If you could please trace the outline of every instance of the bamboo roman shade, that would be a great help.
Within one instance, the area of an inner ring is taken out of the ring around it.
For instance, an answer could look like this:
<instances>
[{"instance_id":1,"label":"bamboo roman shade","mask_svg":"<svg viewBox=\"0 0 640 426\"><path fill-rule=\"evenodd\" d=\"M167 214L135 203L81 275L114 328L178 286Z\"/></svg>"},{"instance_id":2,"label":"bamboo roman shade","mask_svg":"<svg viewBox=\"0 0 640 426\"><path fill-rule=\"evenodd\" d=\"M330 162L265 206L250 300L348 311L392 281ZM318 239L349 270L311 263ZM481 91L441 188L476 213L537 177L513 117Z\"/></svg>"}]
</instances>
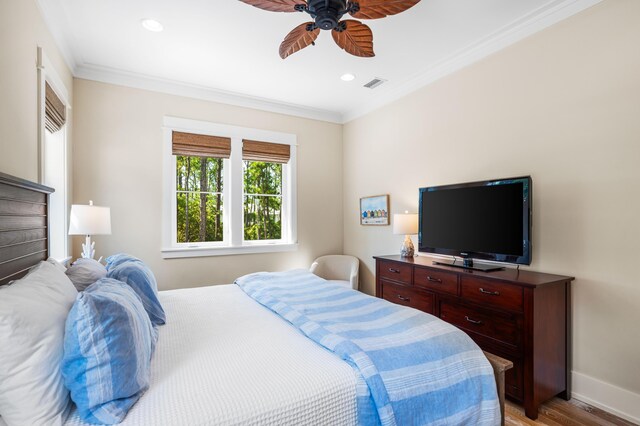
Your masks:
<instances>
[{"instance_id":1,"label":"bamboo roman shade","mask_svg":"<svg viewBox=\"0 0 640 426\"><path fill-rule=\"evenodd\" d=\"M180 155L204 157L219 158L229 158L231 150L231 139L223 137L172 131L172 151L173 155Z\"/></svg>"},{"instance_id":2,"label":"bamboo roman shade","mask_svg":"<svg viewBox=\"0 0 640 426\"><path fill-rule=\"evenodd\" d=\"M290 145L249 140L243 140L243 160L279 163L287 163L290 158Z\"/></svg>"},{"instance_id":3,"label":"bamboo roman shade","mask_svg":"<svg viewBox=\"0 0 640 426\"><path fill-rule=\"evenodd\" d=\"M66 122L66 108L64 104L56 94L49 84L45 82L45 128L52 133L59 131Z\"/></svg>"}]
</instances>

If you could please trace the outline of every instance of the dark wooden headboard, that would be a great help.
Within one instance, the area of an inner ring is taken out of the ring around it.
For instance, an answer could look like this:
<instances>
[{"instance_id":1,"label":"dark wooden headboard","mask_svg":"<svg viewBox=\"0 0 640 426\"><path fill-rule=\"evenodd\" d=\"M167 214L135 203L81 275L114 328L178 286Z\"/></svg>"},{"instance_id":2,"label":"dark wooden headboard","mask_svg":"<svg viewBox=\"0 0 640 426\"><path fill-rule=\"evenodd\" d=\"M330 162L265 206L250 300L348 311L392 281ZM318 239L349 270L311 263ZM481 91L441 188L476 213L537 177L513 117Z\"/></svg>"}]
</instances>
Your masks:
<instances>
[{"instance_id":1,"label":"dark wooden headboard","mask_svg":"<svg viewBox=\"0 0 640 426\"><path fill-rule=\"evenodd\" d=\"M2 173L0 173L0 286L25 275L29 269L48 257L48 206L49 196L54 190L48 187Z\"/></svg>"}]
</instances>

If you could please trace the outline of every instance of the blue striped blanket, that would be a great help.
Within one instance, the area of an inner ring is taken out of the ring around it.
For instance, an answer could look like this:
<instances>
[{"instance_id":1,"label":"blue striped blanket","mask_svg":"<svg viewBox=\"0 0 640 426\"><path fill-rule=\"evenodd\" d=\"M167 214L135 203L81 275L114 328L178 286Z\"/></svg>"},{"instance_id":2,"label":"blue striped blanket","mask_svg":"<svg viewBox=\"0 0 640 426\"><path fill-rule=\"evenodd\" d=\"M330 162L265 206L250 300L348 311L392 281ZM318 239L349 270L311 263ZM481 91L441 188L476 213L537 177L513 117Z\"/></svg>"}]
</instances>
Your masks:
<instances>
[{"instance_id":1,"label":"blue striped blanket","mask_svg":"<svg viewBox=\"0 0 640 426\"><path fill-rule=\"evenodd\" d=\"M237 279L236 283L245 293L289 322L309 338L339 356L353 367L358 376L357 393L358 420L361 425L495 425L500 423L500 411L492 368L480 349L465 333L442 320L414 309L401 306L326 281L305 270L296 270L287 272L250 274Z\"/></svg>"}]
</instances>

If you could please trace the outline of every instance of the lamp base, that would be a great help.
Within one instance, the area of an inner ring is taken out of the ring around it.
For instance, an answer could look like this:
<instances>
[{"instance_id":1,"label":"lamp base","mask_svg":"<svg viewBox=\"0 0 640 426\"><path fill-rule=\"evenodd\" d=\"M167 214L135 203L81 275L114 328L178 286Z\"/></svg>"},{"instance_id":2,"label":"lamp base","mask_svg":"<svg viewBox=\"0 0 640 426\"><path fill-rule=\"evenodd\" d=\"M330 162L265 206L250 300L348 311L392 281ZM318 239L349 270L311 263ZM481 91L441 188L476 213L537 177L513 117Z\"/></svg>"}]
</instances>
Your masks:
<instances>
[{"instance_id":1,"label":"lamp base","mask_svg":"<svg viewBox=\"0 0 640 426\"><path fill-rule=\"evenodd\" d=\"M405 235L405 239L402 246L401 251L400 253L402 257L413 257L414 255L414 246L412 241L409 235Z\"/></svg>"},{"instance_id":2,"label":"lamp base","mask_svg":"<svg viewBox=\"0 0 640 426\"><path fill-rule=\"evenodd\" d=\"M95 242L91 242L91 236L87 234L85 242L82 246L83 250L80 257L84 258L93 259L95 254Z\"/></svg>"}]
</instances>

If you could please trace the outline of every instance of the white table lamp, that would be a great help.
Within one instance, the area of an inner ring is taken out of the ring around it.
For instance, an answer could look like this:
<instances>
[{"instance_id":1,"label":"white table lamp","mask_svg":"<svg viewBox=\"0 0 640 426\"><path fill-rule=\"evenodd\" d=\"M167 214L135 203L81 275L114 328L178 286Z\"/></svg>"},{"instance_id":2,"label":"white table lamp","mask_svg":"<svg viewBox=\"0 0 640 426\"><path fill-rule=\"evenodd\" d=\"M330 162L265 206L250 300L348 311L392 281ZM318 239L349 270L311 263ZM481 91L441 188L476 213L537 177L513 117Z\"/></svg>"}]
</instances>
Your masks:
<instances>
[{"instance_id":1,"label":"white table lamp","mask_svg":"<svg viewBox=\"0 0 640 426\"><path fill-rule=\"evenodd\" d=\"M86 235L86 243L82 245L83 249L82 254L82 258L94 258L95 250L95 242L91 242L91 235L111 235L111 229L110 208L106 207L94 206L91 200L88 205L72 205L71 209L70 218L69 235Z\"/></svg>"},{"instance_id":2,"label":"white table lamp","mask_svg":"<svg viewBox=\"0 0 640 426\"><path fill-rule=\"evenodd\" d=\"M393 233L399 235L405 235L405 237L401 251L401 256L406 257L414 257L414 246L410 236L418 233L418 214L409 214L406 210L404 214L394 214L393 223Z\"/></svg>"}]
</instances>

